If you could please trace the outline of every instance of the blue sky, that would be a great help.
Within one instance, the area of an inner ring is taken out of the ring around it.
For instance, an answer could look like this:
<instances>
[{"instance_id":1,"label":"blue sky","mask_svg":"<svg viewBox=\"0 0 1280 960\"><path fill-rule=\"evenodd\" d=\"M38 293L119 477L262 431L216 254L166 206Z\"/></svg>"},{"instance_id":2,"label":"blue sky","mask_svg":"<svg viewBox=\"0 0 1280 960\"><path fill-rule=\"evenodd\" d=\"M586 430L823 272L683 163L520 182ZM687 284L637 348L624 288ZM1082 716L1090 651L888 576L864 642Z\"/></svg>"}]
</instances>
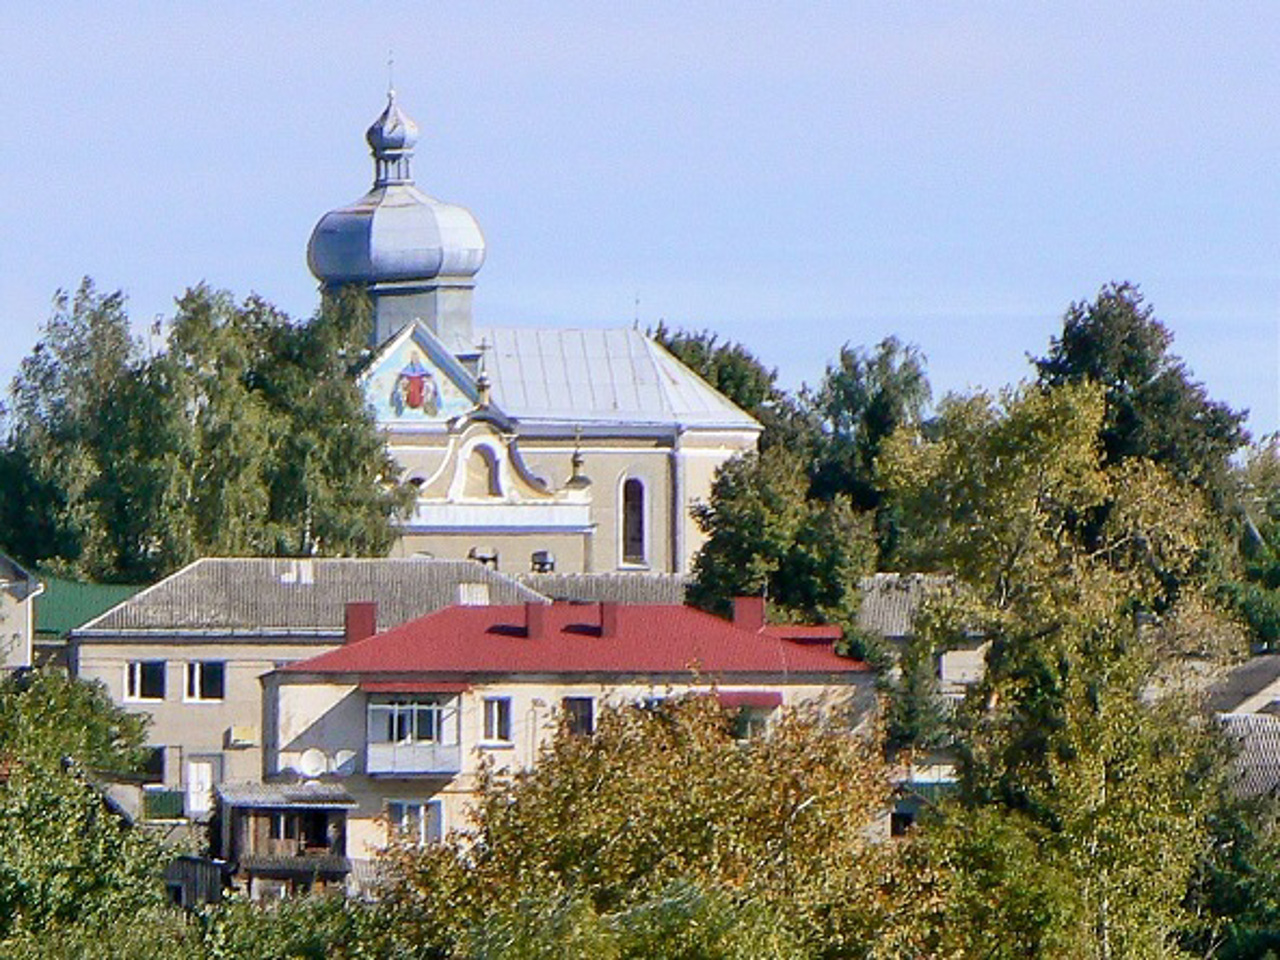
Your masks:
<instances>
[{"instance_id":1,"label":"blue sky","mask_svg":"<svg viewBox=\"0 0 1280 960\"><path fill-rule=\"evenodd\" d=\"M936 392L998 386L1029 376L1027 354L1042 354L1066 307L1114 279L1138 282L1176 338L1175 348L1214 397L1250 410L1255 435L1280 428L1280 3L761 3L107 4L45 2L7 10L0 45L0 292L0 376L5 382L35 342L53 292L91 274L102 288L124 288L139 329L172 309L172 297L201 280L243 296L253 290L298 316L314 308L316 287L305 266L305 242L321 214L364 193L372 173L362 133L384 104L389 49L401 102L423 129L414 168L420 187L474 211L490 244L477 289L477 322L488 325L653 325L660 319L744 342L791 386L816 381L843 343L870 345L893 333L923 349Z\"/></svg>"}]
</instances>

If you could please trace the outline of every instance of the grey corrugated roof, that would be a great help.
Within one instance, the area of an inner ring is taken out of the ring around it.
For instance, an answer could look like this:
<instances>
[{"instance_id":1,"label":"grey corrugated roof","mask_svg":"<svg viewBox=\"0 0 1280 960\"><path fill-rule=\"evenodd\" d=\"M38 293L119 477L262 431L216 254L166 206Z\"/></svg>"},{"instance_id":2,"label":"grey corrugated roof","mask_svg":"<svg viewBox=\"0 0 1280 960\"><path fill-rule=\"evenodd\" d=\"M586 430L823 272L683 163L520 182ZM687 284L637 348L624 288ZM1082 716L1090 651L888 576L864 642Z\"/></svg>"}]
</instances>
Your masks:
<instances>
[{"instance_id":1,"label":"grey corrugated roof","mask_svg":"<svg viewBox=\"0 0 1280 960\"><path fill-rule=\"evenodd\" d=\"M340 784L327 782L313 781L302 783L264 783L246 781L222 783L215 788L222 802L230 806L264 808L307 807L355 807L357 803L353 796Z\"/></svg>"},{"instance_id":2,"label":"grey corrugated roof","mask_svg":"<svg viewBox=\"0 0 1280 960\"><path fill-rule=\"evenodd\" d=\"M492 384L493 401L499 409L523 422L548 422L574 424L691 426L759 430L759 424L643 333L629 329L513 329L476 330L475 337L488 345L483 360Z\"/></svg>"},{"instance_id":3,"label":"grey corrugated roof","mask_svg":"<svg viewBox=\"0 0 1280 960\"><path fill-rule=\"evenodd\" d=\"M384 630L461 601L460 585L483 584L487 589L489 603L506 605L545 600L542 595L473 561L425 559L248 559L208 558L199 560L122 603L73 632L73 636L139 631L224 631L250 633L265 631L301 631L342 633L347 602L370 601L377 603L377 627Z\"/></svg>"},{"instance_id":4,"label":"grey corrugated roof","mask_svg":"<svg viewBox=\"0 0 1280 960\"><path fill-rule=\"evenodd\" d=\"M1233 771L1235 775L1234 789L1239 796L1252 797L1274 794L1280 783L1280 718L1259 714L1224 714L1221 718L1227 733L1239 746L1239 751L1233 762Z\"/></svg>"},{"instance_id":5,"label":"grey corrugated roof","mask_svg":"<svg viewBox=\"0 0 1280 960\"><path fill-rule=\"evenodd\" d=\"M860 579L859 586L862 595L857 620L859 628L886 638L903 638L911 635L913 619L927 595L946 584L950 578L943 575L912 573L879 573Z\"/></svg>"},{"instance_id":6,"label":"grey corrugated roof","mask_svg":"<svg viewBox=\"0 0 1280 960\"><path fill-rule=\"evenodd\" d=\"M1224 679L1210 689L1208 701L1209 710L1220 713L1227 713L1235 710L1246 701L1280 678L1280 654L1267 654L1253 657L1231 670Z\"/></svg>"},{"instance_id":7,"label":"grey corrugated roof","mask_svg":"<svg viewBox=\"0 0 1280 960\"><path fill-rule=\"evenodd\" d=\"M516 576L520 582L541 594L555 600L594 602L614 602L638 604L681 604L685 602L686 577L680 574L660 573L606 573L590 574L568 573L526 573Z\"/></svg>"}]
</instances>

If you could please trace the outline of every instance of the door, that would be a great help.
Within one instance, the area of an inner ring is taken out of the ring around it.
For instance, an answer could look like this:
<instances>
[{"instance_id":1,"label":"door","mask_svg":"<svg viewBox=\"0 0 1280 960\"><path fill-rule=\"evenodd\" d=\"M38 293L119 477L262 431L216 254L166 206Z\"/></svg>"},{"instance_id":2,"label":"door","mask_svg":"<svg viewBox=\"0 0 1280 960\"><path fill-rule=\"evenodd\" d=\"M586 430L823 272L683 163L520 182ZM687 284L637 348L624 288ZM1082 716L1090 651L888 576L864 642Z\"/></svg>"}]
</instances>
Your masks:
<instances>
[{"instance_id":1,"label":"door","mask_svg":"<svg viewBox=\"0 0 1280 960\"><path fill-rule=\"evenodd\" d=\"M189 819L196 819L207 815L212 807L212 792L215 780L215 761L207 758L194 758L187 761L186 772L186 812Z\"/></svg>"}]
</instances>

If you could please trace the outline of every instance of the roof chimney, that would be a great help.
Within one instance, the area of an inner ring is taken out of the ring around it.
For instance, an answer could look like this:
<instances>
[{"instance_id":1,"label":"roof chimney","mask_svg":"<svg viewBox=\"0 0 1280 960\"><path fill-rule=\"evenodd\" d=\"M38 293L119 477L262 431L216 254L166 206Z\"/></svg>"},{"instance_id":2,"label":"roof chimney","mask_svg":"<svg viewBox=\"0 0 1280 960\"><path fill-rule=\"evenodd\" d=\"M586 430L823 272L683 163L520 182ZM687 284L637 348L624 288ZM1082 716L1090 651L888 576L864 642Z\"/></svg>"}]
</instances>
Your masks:
<instances>
[{"instance_id":1,"label":"roof chimney","mask_svg":"<svg viewBox=\"0 0 1280 960\"><path fill-rule=\"evenodd\" d=\"M766 624L765 601L762 596L740 596L733 599L733 612L732 621L734 625L742 629L758 633Z\"/></svg>"},{"instance_id":2,"label":"roof chimney","mask_svg":"<svg viewBox=\"0 0 1280 960\"><path fill-rule=\"evenodd\" d=\"M599 603L600 625L600 636L605 638L616 636L618 632L619 606L617 602L606 602Z\"/></svg>"},{"instance_id":3,"label":"roof chimney","mask_svg":"<svg viewBox=\"0 0 1280 960\"><path fill-rule=\"evenodd\" d=\"M368 600L346 603L344 621L345 633L344 642L348 644L363 640L377 632L376 621L377 604Z\"/></svg>"},{"instance_id":4,"label":"roof chimney","mask_svg":"<svg viewBox=\"0 0 1280 960\"><path fill-rule=\"evenodd\" d=\"M526 636L530 639L542 639L545 634L546 624L546 613L547 605L541 602L531 601L526 601L525 605L526 623Z\"/></svg>"}]
</instances>

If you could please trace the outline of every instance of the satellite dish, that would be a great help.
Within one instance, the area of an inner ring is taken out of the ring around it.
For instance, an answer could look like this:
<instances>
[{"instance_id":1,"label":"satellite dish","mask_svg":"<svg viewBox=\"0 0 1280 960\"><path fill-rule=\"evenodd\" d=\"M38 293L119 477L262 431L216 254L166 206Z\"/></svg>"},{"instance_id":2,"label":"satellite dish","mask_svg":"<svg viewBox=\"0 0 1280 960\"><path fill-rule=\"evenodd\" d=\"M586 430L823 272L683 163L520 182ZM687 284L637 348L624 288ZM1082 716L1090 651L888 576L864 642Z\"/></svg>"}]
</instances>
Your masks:
<instances>
[{"instance_id":1,"label":"satellite dish","mask_svg":"<svg viewBox=\"0 0 1280 960\"><path fill-rule=\"evenodd\" d=\"M302 753L299 762L299 769L303 776L310 778L318 777L326 771L327 765L327 758L321 750L314 748L309 748Z\"/></svg>"},{"instance_id":2,"label":"satellite dish","mask_svg":"<svg viewBox=\"0 0 1280 960\"><path fill-rule=\"evenodd\" d=\"M335 752L332 757L331 764L331 771L338 776L347 776L355 773L355 766L356 754L353 750L343 749Z\"/></svg>"}]
</instances>

